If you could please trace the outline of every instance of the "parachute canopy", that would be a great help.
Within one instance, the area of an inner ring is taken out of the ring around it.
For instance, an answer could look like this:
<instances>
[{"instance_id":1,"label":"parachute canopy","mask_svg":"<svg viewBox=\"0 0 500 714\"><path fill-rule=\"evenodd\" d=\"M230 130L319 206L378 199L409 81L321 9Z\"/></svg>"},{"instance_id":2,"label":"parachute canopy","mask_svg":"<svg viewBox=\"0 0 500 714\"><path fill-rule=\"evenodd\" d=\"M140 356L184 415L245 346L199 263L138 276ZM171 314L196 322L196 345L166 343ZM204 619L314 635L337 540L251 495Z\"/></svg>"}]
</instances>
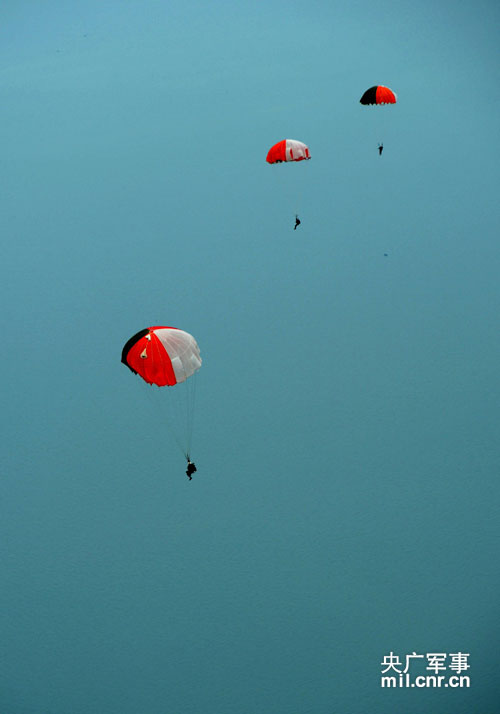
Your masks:
<instances>
[{"instance_id":1,"label":"parachute canopy","mask_svg":"<svg viewBox=\"0 0 500 714\"><path fill-rule=\"evenodd\" d=\"M397 95L389 88L381 85L377 85L366 90L360 100L360 104L367 105L394 104L397 102Z\"/></svg>"},{"instance_id":2,"label":"parachute canopy","mask_svg":"<svg viewBox=\"0 0 500 714\"><path fill-rule=\"evenodd\" d=\"M165 386L173 386L184 381L195 373L201 366L202 362L199 348L193 336L177 328L162 326L156 326L142 330L128 340L123 348L121 361L133 372L140 375L148 384L154 384L160 387Z\"/></svg>"},{"instance_id":3,"label":"parachute canopy","mask_svg":"<svg viewBox=\"0 0 500 714\"><path fill-rule=\"evenodd\" d=\"M311 159L308 146L300 141L289 139L285 139L272 146L267 155L266 161L271 164L283 162L296 161Z\"/></svg>"}]
</instances>

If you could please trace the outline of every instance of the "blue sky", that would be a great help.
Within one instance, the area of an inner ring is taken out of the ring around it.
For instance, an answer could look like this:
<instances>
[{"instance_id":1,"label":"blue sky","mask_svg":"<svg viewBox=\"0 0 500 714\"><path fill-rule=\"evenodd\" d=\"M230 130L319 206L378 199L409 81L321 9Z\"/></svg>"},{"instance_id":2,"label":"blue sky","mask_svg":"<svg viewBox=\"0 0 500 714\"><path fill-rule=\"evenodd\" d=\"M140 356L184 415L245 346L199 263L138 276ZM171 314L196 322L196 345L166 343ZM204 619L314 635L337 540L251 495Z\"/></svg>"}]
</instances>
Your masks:
<instances>
[{"instance_id":1,"label":"blue sky","mask_svg":"<svg viewBox=\"0 0 500 714\"><path fill-rule=\"evenodd\" d=\"M48 7L20 0L1 9L1 204L4 392L1 497L1 621L3 658L0 711L10 714L230 714L351 714L391 712L449 714L489 713L498 699L495 656L498 645L499 302L498 199L499 131L497 6L493 3L285 2L51 2ZM205 361L198 377L193 457L199 469L191 484L167 423L140 383L120 362L122 346L133 333L156 324L175 325L195 335ZM380 663L388 653L470 652L471 689L381 690ZM270 146L285 137L308 143L312 161L269 167L264 160ZM380 82L398 93L397 106L371 109L358 105L364 89ZM303 223L293 231L295 212Z\"/></svg>"}]
</instances>

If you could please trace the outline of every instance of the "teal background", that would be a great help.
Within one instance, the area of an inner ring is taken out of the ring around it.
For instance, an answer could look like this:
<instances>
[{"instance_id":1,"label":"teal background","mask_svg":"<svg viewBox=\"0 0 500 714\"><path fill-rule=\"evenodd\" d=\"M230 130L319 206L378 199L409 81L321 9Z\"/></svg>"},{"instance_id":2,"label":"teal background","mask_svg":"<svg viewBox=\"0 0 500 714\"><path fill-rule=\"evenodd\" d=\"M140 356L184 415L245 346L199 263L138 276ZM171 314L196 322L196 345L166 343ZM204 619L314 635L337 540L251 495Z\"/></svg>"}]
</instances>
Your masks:
<instances>
[{"instance_id":1,"label":"teal background","mask_svg":"<svg viewBox=\"0 0 500 714\"><path fill-rule=\"evenodd\" d=\"M491 2L222 2L131 0L38 3L21 0L2 3L0 61L2 296L3 449L1 463L0 713L13 714L489 714L498 711L499 549L499 201L498 4ZM205 361L197 379L197 409L192 452L199 471L189 484L182 455L138 380L120 364L122 345L138 330L157 323L177 326L195 335ZM469 652L471 687L467 689L381 690L381 661L390 653ZM264 160L269 146L288 136L308 143L312 161L269 167ZM358 104L364 90L379 82L398 92L397 106L369 109ZM293 232L295 211L303 223Z\"/></svg>"}]
</instances>

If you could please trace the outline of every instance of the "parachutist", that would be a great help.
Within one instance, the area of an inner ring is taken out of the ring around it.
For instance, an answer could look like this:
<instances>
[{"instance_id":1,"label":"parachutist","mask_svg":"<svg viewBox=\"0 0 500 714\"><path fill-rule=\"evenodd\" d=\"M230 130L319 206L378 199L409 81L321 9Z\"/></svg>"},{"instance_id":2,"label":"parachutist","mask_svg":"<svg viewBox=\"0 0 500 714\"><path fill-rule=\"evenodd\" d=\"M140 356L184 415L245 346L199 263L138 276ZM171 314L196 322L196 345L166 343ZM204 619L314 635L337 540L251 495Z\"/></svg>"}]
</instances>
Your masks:
<instances>
[{"instance_id":1,"label":"parachutist","mask_svg":"<svg viewBox=\"0 0 500 714\"><path fill-rule=\"evenodd\" d=\"M295 223L294 230L296 230L296 229L301 223L300 218L299 220L298 215L296 215L295 219Z\"/></svg>"},{"instance_id":2,"label":"parachutist","mask_svg":"<svg viewBox=\"0 0 500 714\"><path fill-rule=\"evenodd\" d=\"M197 471L197 469L194 463L190 461L189 457L188 460L186 472L187 477L188 475L189 480L192 480L192 474Z\"/></svg>"},{"instance_id":3,"label":"parachutist","mask_svg":"<svg viewBox=\"0 0 500 714\"><path fill-rule=\"evenodd\" d=\"M383 150L383 144L379 144L378 147L379 154L381 157Z\"/></svg>"}]
</instances>

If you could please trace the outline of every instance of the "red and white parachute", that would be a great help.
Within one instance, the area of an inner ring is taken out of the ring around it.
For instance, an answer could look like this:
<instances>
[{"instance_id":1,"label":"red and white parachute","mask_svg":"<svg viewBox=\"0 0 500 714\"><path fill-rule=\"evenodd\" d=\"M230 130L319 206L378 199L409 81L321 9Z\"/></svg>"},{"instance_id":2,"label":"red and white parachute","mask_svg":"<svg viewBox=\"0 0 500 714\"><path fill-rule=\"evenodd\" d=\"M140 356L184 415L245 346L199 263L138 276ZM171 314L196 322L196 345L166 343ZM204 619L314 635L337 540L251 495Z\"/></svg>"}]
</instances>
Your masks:
<instances>
[{"instance_id":1,"label":"red and white parachute","mask_svg":"<svg viewBox=\"0 0 500 714\"><path fill-rule=\"evenodd\" d=\"M202 362L199 348L193 336L177 328L157 326L144 329L132 337L125 345L122 352L122 361L133 372L140 375L148 384L155 384L160 387L165 386L173 386L184 381L195 373L201 366Z\"/></svg>"},{"instance_id":2,"label":"red and white parachute","mask_svg":"<svg viewBox=\"0 0 500 714\"><path fill-rule=\"evenodd\" d=\"M135 374L139 375L148 385L155 385L159 387L171 387L187 382L178 390L185 393L176 395L177 390L164 401L168 402L165 406L171 408L167 419L178 445L189 461L189 456L192 432L194 411L194 382L192 378L202 365L199 347L194 337L188 333L174 327L162 326L154 326L142 330L129 339L123 348L121 361Z\"/></svg>"},{"instance_id":3,"label":"red and white parachute","mask_svg":"<svg viewBox=\"0 0 500 714\"><path fill-rule=\"evenodd\" d=\"M307 160L311 158L308 146L302 142L290 139L285 139L272 146L268 152L266 160L270 164L293 161L298 161Z\"/></svg>"}]
</instances>

